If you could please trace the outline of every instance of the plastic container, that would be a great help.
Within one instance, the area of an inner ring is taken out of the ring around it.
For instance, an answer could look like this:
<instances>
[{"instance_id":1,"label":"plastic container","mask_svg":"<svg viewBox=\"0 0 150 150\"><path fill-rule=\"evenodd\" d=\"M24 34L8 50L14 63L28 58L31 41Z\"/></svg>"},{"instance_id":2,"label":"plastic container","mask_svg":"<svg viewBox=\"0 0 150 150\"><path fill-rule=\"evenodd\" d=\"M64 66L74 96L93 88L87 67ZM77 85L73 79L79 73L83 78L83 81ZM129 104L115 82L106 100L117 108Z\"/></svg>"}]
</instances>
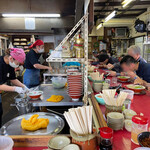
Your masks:
<instances>
[{"instance_id":1,"label":"plastic container","mask_svg":"<svg viewBox=\"0 0 150 150\"><path fill-rule=\"evenodd\" d=\"M67 81L67 79L66 78L58 77L54 77L50 80L52 80L52 84L54 88L61 88L65 87L65 85Z\"/></svg>"},{"instance_id":2,"label":"plastic container","mask_svg":"<svg viewBox=\"0 0 150 150\"><path fill-rule=\"evenodd\" d=\"M12 139L12 138L5 136L0 136L0 150L12 150L14 143Z\"/></svg>"},{"instance_id":3,"label":"plastic container","mask_svg":"<svg viewBox=\"0 0 150 150\"><path fill-rule=\"evenodd\" d=\"M101 140L100 141L100 150L112 150L112 145L113 141L112 143L113 139L113 130L111 128L107 127L101 127L103 128L99 128Z\"/></svg>"},{"instance_id":4,"label":"plastic container","mask_svg":"<svg viewBox=\"0 0 150 150\"><path fill-rule=\"evenodd\" d=\"M138 139L137 139L139 134L142 132L147 131L148 131L148 118L144 117L145 116L136 115L132 117L132 124L131 137L131 141L136 144L139 145L138 143Z\"/></svg>"},{"instance_id":5,"label":"plastic container","mask_svg":"<svg viewBox=\"0 0 150 150\"><path fill-rule=\"evenodd\" d=\"M126 99L132 100L130 101L133 102L134 95L134 91L130 90L121 90L124 92L128 93L128 95Z\"/></svg>"}]
</instances>

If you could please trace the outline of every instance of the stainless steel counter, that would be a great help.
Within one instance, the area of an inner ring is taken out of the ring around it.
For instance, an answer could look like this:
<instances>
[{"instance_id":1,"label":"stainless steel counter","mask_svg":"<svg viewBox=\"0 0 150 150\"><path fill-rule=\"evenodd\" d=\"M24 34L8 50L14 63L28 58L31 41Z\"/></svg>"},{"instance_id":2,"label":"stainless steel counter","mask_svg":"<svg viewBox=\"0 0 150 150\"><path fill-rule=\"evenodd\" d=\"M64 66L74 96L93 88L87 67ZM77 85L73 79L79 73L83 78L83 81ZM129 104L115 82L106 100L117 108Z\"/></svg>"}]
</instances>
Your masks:
<instances>
[{"instance_id":1,"label":"stainless steel counter","mask_svg":"<svg viewBox=\"0 0 150 150\"><path fill-rule=\"evenodd\" d=\"M42 84L36 89L39 90L43 91L43 96L42 100L38 99L40 100L32 100L29 98L28 98L35 108L35 106L82 106L83 104L83 102L81 98L79 101L72 101L72 99L68 96L67 92L67 88L59 89L57 89L53 88L51 84ZM47 102L46 100L52 96L50 95L61 95L65 98L62 101L57 103L53 102ZM15 99L16 101L20 101L18 100L22 97L18 95Z\"/></svg>"}]
</instances>

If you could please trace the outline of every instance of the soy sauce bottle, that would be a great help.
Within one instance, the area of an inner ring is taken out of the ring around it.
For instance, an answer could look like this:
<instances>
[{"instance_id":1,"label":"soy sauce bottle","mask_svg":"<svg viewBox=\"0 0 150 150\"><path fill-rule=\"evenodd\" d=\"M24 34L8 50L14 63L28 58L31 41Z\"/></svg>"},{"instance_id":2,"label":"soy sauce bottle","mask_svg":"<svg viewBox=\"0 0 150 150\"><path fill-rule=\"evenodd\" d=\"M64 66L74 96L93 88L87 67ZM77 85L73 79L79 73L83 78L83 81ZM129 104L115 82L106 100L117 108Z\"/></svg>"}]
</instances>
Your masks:
<instances>
[{"instance_id":1,"label":"soy sauce bottle","mask_svg":"<svg viewBox=\"0 0 150 150\"><path fill-rule=\"evenodd\" d=\"M101 140L100 138L100 146L99 144L100 150L112 150L112 144L113 134L113 130L111 128L107 127L102 127L104 128L99 128Z\"/></svg>"}]
</instances>

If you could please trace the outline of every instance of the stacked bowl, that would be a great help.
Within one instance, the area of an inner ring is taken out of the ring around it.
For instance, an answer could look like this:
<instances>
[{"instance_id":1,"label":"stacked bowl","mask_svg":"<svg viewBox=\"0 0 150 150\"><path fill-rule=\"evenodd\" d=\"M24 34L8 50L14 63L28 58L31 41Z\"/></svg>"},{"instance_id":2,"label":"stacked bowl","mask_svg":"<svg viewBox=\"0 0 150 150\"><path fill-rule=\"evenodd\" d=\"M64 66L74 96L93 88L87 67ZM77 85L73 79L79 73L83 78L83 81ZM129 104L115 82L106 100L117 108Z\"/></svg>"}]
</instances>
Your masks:
<instances>
[{"instance_id":1,"label":"stacked bowl","mask_svg":"<svg viewBox=\"0 0 150 150\"><path fill-rule=\"evenodd\" d=\"M112 128L112 129L117 131L118 130L123 129L124 121L124 117L122 113L116 112L111 112L107 114L107 123L108 127Z\"/></svg>"},{"instance_id":2,"label":"stacked bowl","mask_svg":"<svg viewBox=\"0 0 150 150\"><path fill-rule=\"evenodd\" d=\"M83 94L83 77L82 73L78 72L71 72L67 74L67 78L68 86L67 91L68 95L72 98L73 101L78 101L79 99Z\"/></svg>"}]
</instances>

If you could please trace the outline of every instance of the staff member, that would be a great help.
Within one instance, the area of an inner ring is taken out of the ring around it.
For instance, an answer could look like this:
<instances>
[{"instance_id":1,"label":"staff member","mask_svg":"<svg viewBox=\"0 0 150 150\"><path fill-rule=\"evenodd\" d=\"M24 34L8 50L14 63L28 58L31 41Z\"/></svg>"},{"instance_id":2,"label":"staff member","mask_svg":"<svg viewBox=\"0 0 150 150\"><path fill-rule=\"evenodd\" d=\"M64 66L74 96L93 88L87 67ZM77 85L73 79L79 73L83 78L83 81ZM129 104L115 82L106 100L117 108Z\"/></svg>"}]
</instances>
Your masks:
<instances>
[{"instance_id":1,"label":"staff member","mask_svg":"<svg viewBox=\"0 0 150 150\"><path fill-rule=\"evenodd\" d=\"M25 58L25 54L23 50L24 49L12 48L11 49L7 49L5 52L5 56L0 56L0 91L14 91L18 93L25 93L28 89L27 87L18 80L16 78L14 68L16 68L21 64L24 62ZM0 127L2 123L2 115L3 111L2 106L1 93L0 96ZM5 84L9 79L14 86L10 86Z\"/></svg>"},{"instance_id":2,"label":"staff member","mask_svg":"<svg viewBox=\"0 0 150 150\"><path fill-rule=\"evenodd\" d=\"M29 88L31 88L40 84L40 69L45 69L52 70L52 68L47 66L41 65L39 61L39 58L44 51L44 44L42 40L38 40L30 46L31 50L30 51L26 56L25 65L24 65L26 69L25 74L24 72L24 77L23 81L25 85Z\"/></svg>"}]
</instances>

